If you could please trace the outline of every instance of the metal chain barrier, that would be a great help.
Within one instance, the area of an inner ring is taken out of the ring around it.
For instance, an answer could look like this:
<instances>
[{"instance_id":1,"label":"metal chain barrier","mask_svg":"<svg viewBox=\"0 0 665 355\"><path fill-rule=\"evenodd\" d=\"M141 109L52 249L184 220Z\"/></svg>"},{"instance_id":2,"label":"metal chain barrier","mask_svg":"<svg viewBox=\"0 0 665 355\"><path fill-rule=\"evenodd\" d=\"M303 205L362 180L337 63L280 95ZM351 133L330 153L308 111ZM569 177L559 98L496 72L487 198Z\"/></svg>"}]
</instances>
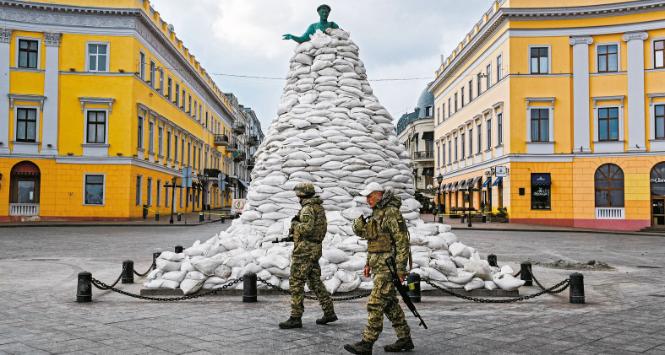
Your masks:
<instances>
[{"instance_id":1,"label":"metal chain barrier","mask_svg":"<svg viewBox=\"0 0 665 355\"><path fill-rule=\"evenodd\" d=\"M123 273L121 273L115 281L110 285L100 282L100 286L102 286L97 288L100 288L102 290L106 290L111 289L116 286L119 281L121 280ZM93 280L95 280L94 277Z\"/></svg>"},{"instance_id":2,"label":"metal chain barrier","mask_svg":"<svg viewBox=\"0 0 665 355\"><path fill-rule=\"evenodd\" d=\"M430 280L426 279L424 281L428 284L437 289L452 296L471 301L479 303L511 303L528 300L545 294L555 294L565 291L569 286L569 279L565 279L548 289L542 291L535 294L522 296L508 299L504 299L498 300L493 299L477 298L459 294L451 291L434 283Z\"/></svg>"},{"instance_id":3,"label":"metal chain barrier","mask_svg":"<svg viewBox=\"0 0 665 355\"><path fill-rule=\"evenodd\" d=\"M143 277L145 276L156 267L156 263L154 261L147 270L143 273L139 273L134 270L133 271L134 274L139 277Z\"/></svg>"},{"instance_id":4,"label":"metal chain barrier","mask_svg":"<svg viewBox=\"0 0 665 355\"><path fill-rule=\"evenodd\" d=\"M171 302L192 299L215 294L221 291L237 284L243 280L242 278L235 279L228 282L222 286L216 289L197 293L180 297L154 297L144 296L128 292L114 287L116 284L108 285L92 277L92 285L99 289L104 290L110 290L120 294L139 299L155 301Z\"/></svg>"},{"instance_id":5,"label":"metal chain barrier","mask_svg":"<svg viewBox=\"0 0 665 355\"><path fill-rule=\"evenodd\" d=\"M359 299L370 296L371 292L367 292L361 294L349 296L341 297L331 297L333 302L345 301ZM291 291L281 289L279 286L270 283L264 280L258 279L258 281L266 285L270 288L281 292L287 295L291 295ZM305 292L304 298L311 300L318 300L318 297L312 295Z\"/></svg>"},{"instance_id":6,"label":"metal chain barrier","mask_svg":"<svg viewBox=\"0 0 665 355\"><path fill-rule=\"evenodd\" d=\"M532 268L533 267L529 266L529 270L532 279L541 290L548 291L548 293L550 293L547 288L542 285L535 276L532 270Z\"/></svg>"}]
</instances>

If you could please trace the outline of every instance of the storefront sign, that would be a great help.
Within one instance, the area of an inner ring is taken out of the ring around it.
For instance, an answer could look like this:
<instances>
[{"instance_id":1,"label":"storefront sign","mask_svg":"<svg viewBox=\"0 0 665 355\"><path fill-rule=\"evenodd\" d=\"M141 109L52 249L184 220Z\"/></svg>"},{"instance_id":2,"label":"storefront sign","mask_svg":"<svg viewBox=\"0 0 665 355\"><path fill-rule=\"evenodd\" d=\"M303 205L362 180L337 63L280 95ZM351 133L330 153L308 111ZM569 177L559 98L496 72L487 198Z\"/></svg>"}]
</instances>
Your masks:
<instances>
[{"instance_id":1,"label":"storefront sign","mask_svg":"<svg viewBox=\"0 0 665 355\"><path fill-rule=\"evenodd\" d=\"M493 169L495 169L495 176L498 177L503 177L507 176L507 168L504 166L497 166Z\"/></svg>"}]
</instances>

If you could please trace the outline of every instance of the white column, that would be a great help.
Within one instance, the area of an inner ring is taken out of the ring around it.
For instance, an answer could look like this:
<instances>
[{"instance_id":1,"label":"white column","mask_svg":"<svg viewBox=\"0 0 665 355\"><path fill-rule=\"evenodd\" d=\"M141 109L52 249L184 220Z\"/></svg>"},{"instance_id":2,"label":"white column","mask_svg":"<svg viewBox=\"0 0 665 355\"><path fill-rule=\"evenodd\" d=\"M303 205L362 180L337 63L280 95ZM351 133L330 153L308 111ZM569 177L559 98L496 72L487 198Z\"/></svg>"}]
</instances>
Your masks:
<instances>
[{"instance_id":1,"label":"white column","mask_svg":"<svg viewBox=\"0 0 665 355\"><path fill-rule=\"evenodd\" d=\"M623 40L627 42L628 52L627 56L628 70L628 118L628 150L636 151L644 151L646 146L645 128L645 96L644 73L644 42L648 37L647 32L632 32L624 34Z\"/></svg>"},{"instance_id":2,"label":"white column","mask_svg":"<svg viewBox=\"0 0 665 355\"><path fill-rule=\"evenodd\" d=\"M573 128L574 134L574 138L573 153L590 153L590 124L589 113L590 109L589 84L589 45L593 43L593 37L571 37L569 42L573 47L573 104L574 124Z\"/></svg>"},{"instance_id":3,"label":"white column","mask_svg":"<svg viewBox=\"0 0 665 355\"><path fill-rule=\"evenodd\" d=\"M9 72L10 66L10 42L12 30L6 29L0 29L0 144L0 154L9 154L9 101L8 97L9 93L9 84L10 76Z\"/></svg>"},{"instance_id":4,"label":"white column","mask_svg":"<svg viewBox=\"0 0 665 355\"><path fill-rule=\"evenodd\" d=\"M41 154L52 155L57 155L58 126L59 108L59 49L61 33L45 33L45 38L46 52L44 94L46 98L44 105L42 133L42 143Z\"/></svg>"}]
</instances>

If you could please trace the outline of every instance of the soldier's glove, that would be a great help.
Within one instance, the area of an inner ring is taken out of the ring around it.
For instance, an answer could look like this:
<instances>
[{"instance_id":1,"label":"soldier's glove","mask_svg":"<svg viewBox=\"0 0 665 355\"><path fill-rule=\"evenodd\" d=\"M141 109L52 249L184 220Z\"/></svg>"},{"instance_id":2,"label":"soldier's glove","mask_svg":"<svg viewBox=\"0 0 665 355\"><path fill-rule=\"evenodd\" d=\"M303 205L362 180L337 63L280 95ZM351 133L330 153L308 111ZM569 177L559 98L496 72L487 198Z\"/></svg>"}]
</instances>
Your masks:
<instances>
[{"instance_id":1,"label":"soldier's glove","mask_svg":"<svg viewBox=\"0 0 665 355\"><path fill-rule=\"evenodd\" d=\"M403 271L397 271L398 277L401 283L403 283L406 278L408 274L407 272Z\"/></svg>"},{"instance_id":2,"label":"soldier's glove","mask_svg":"<svg viewBox=\"0 0 665 355\"><path fill-rule=\"evenodd\" d=\"M363 270L363 275L366 277L370 277L371 273L371 269L369 265L365 265L364 269Z\"/></svg>"}]
</instances>

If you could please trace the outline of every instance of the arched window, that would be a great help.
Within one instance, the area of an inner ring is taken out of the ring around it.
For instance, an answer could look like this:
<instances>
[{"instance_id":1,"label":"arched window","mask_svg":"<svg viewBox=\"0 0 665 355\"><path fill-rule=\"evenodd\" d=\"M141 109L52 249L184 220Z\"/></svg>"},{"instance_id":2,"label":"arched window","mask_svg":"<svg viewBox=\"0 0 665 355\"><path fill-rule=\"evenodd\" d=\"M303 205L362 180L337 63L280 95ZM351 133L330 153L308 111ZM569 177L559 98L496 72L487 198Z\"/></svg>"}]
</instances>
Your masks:
<instances>
[{"instance_id":1,"label":"arched window","mask_svg":"<svg viewBox=\"0 0 665 355\"><path fill-rule=\"evenodd\" d=\"M614 164L606 164L601 166L596 170L594 179L595 191L595 207L624 207L624 175L622 169L618 166Z\"/></svg>"},{"instance_id":2,"label":"arched window","mask_svg":"<svg viewBox=\"0 0 665 355\"><path fill-rule=\"evenodd\" d=\"M655 196L665 196L665 162L662 162L655 165L652 170L650 175L651 189L651 194Z\"/></svg>"}]
</instances>

